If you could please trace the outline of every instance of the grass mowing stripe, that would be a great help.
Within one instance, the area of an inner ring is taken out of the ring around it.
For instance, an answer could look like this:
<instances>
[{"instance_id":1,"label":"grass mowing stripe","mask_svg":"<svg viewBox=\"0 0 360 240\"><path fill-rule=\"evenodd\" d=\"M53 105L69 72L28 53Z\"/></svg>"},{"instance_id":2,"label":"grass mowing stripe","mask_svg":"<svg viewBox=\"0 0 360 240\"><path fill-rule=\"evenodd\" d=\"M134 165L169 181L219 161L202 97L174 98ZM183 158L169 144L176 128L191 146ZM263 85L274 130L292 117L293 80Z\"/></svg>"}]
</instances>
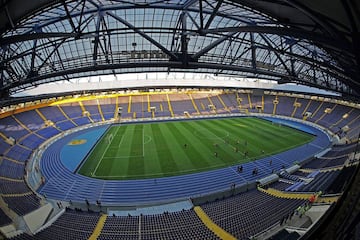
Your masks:
<instances>
[{"instance_id":1,"label":"grass mowing stripe","mask_svg":"<svg viewBox=\"0 0 360 240\"><path fill-rule=\"evenodd\" d=\"M279 152L275 149L290 149L288 148L290 145L290 148L294 147L299 140L300 135L295 135L297 131L295 131L291 128L285 127L287 126L280 127L277 125L269 124L264 120L260 119L256 119L257 125L261 130L260 133L262 139L265 139L267 144L263 147L267 147L269 149L263 149L267 152L265 153L269 153L273 154L273 152ZM293 131L294 135L290 136L290 135Z\"/></svg>"},{"instance_id":2,"label":"grass mowing stripe","mask_svg":"<svg viewBox=\"0 0 360 240\"><path fill-rule=\"evenodd\" d=\"M180 125L178 124L170 123L163 126L166 128L173 143L174 147L169 150L174 151L173 156L177 157L175 159L176 163L177 161L177 166L180 171L186 171L190 169L196 169L201 166L194 166L191 160L190 159L192 155L192 157L196 157L194 155L193 149L190 149L190 146L186 145L186 147L183 145L187 142L189 142L189 139L180 132L178 127L180 127ZM190 151L191 155L190 157L189 154Z\"/></svg>"},{"instance_id":3,"label":"grass mowing stripe","mask_svg":"<svg viewBox=\"0 0 360 240\"><path fill-rule=\"evenodd\" d=\"M217 144L218 145L213 148L215 152L218 152L218 157L222 159L222 161L226 163L226 165L232 165L236 163L241 163L243 162L245 158L243 153L240 149L240 146L238 146L237 141L231 141L231 135L229 130L228 132L225 128L216 125L218 121L214 120L214 121L205 122L203 123L206 128L213 130L213 129L217 129L217 133L215 132L211 133L214 135L218 134L219 135L221 136L215 144ZM235 139L238 140L238 138Z\"/></svg>"},{"instance_id":4,"label":"grass mowing stripe","mask_svg":"<svg viewBox=\"0 0 360 240\"><path fill-rule=\"evenodd\" d=\"M262 151L268 152L272 149L277 148L276 146L278 142L273 140L274 135L270 135L268 131L262 127L258 126L258 128L255 128L251 126L250 126L242 131L245 132L244 139L248 142L248 146L253 146L253 150L258 152L263 155ZM265 141L258 142L254 141L249 141L249 139L254 139L254 137L256 141L260 136L262 140L267 140ZM222 124L226 128L230 125L226 125L226 123L221 123L221 122L218 124ZM239 135L243 134L240 130ZM231 131L235 133L235 130ZM253 135L257 134L254 136Z\"/></svg>"},{"instance_id":5,"label":"grass mowing stripe","mask_svg":"<svg viewBox=\"0 0 360 240\"><path fill-rule=\"evenodd\" d=\"M163 173L160 165L158 153L155 142L152 137L154 134L153 132L150 124L144 124L144 135L145 145L144 143L145 152L144 167L145 175L156 174L161 177Z\"/></svg>"},{"instance_id":6,"label":"grass mowing stripe","mask_svg":"<svg viewBox=\"0 0 360 240\"><path fill-rule=\"evenodd\" d=\"M131 154L131 151L129 143L131 140L133 136L133 126L127 125L119 125L120 129L123 129L123 131L119 131L117 136L119 140L118 141L117 148L113 150L112 155L114 157L113 159L109 159L109 163L106 166L107 170L103 172L103 175L128 176L128 172L129 158Z\"/></svg>"},{"instance_id":7,"label":"grass mowing stripe","mask_svg":"<svg viewBox=\"0 0 360 240\"><path fill-rule=\"evenodd\" d=\"M245 122L247 121L241 122L242 128L237 127L238 121L232 122L234 121L228 121L226 122L217 122L220 126L220 127L228 130L228 132L231 132L233 137L232 138L233 141L238 141L234 139L240 138L239 151L244 155L245 152L248 152L248 157L252 158L251 157L259 154L260 150L256 142L257 142L258 138L256 133L257 133L256 129L254 129ZM231 141L231 138L227 140Z\"/></svg>"},{"instance_id":8,"label":"grass mowing stripe","mask_svg":"<svg viewBox=\"0 0 360 240\"><path fill-rule=\"evenodd\" d=\"M205 131L203 131L201 127L199 122L191 122L187 123L186 124L186 128L189 129L190 133L191 134L197 138L193 138L192 149L193 147L195 152L196 150L201 156L202 162L206 163L207 166L211 166L213 164L220 166L225 164L222 160L214 155L215 151L215 147L214 144L220 144L220 140L212 134L211 135L207 135ZM195 157L193 161L196 161Z\"/></svg>"},{"instance_id":9,"label":"grass mowing stripe","mask_svg":"<svg viewBox=\"0 0 360 240\"><path fill-rule=\"evenodd\" d=\"M298 146L297 142L303 142L301 141L308 142L307 140L309 137L309 135L303 132L299 131L295 131L291 128L287 126L274 124L270 124L272 125L268 128L273 130L272 131L266 130L266 131L269 135L273 135L272 142L274 143L276 142L280 147L284 147L289 146L289 142L293 146ZM262 121L265 127L266 120L260 119L257 120ZM291 138L288 137L291 136Z\"/></svg>"},{"instance_id":10,"label":"grass mowing stripe","mask_svg":"<svg viewBox=\"0 0 360 240\"><path fill-rule=\"evenodd\" d=\"M174 131L174 135L182 137L184 139L182 143L186 157L193 167L193 168L197 169L196 168L200 169L207 168L213 164L213 163L208 161L209 156L209 152L210 152L202 142L197 139L193 139L193 131L190 125L188 124L181 123L179 124L175 124L173 125L177 127ZM186 147L184 147L184 144L186 144Z\"/></svg>"},{"instance_id":11,"label":"grass mowing stripe","mask_svg":"<svg viewBox=\"0 0 360 240\"><path fill-rule=\"evenodd\" d=\"M286 126L280 126L270 123L268 124L268 128L273 129L273 131L265 130L267 124L266 120L256 118L255 121L261 130L260 133L267 132L268 135L272 135L271 141L267 143L268 147L272 142L271 150L268 154L273 154L288 150L295 147L302 145L312 140L313 136L294 129Z\"/></svg>"},{"instance_id":12,"label":"grass mowing stripe","mask_svg":"<svg viewBox=\"0 0 360 240\"><path fill-rule=\"evenodd\" d=\"M224 162L227 165L236 163L239 158L242 158L241 154L238 151L236 155L234 149L234 148L230 143L228 140L229 134L229 132L225 131L217 126L216 125L216 121L207 121L203 122L199 122L200 126L199 128L204 132L204 131L208 131L210 134L210 136L215 136L217 137L210 139L215 143L210 143L211 147L212 146L215 158L217 158Z\"/></svg>"},{"instance_id":13,"label":"grass mowing stripe","mask_svg":"<svg viewBox=\"0 0 360 240\"><path fill-rule=\"evenodd\" d=\"M151 124L151 127L154 134L153 136L158 151L158 155L160 159L162 159L160 162L161 170L162 168L163 173L170 172L176 172L178 169L175 162L171 151L170 150L170 146L168 145L168 141L163 137L164 133L162 128L161 125L156 123L157 124Z\"/></svg>"},{"instance_id":14,"label":"grass mowing stripe","mask_svg":"<svg viewBox=\"0 0 360 240\"><path fill-rule=\"evenodd\" d=\"M215 124L231 133L236 133L248 142L246 148L241 144L239 150L243 152L245 149L249 152L250 157L258 155L265 155L273 154L279 151L273 151L279 148L279 144L282 148L285 142L285 146L289 146L289 140L285 138L284 140L280 135L278 136L278 132L274 131L274 135L270 135L271 132L265 130L264 126L257 128L252 125L252 120L250 125L244 120L242 127L238 127L238 119L227 119L224 121L211 121ZM261 129L261 140L267 139L267 141L258 141L259 135L258 137L259 128ZM235 142L232 134L230 134L229 139L230 142ZM290 128L285 131L287 132L293 130ZM293 144L290 148L285 148L288 149L297 145ZM258 119L263 123L261 119ZM239 141L242 143L244 141ZM241 130L241 132L238 131Z\"/></svg>"},{"instance_id":15,"label":"grass mowing stripe","mask_svg":"<svg viewBox=\"0 0 360 240\"><path fill-rule=\"evenodd\" d=\"M144 146L143 139L143 125L137 124L135 126L133 130L132 139L130 147L131 151L130 150L131 157L129 161L128 168L128 175L143 175L144 173L144 154L143 150Z\"/></svg>"}]
</instances>

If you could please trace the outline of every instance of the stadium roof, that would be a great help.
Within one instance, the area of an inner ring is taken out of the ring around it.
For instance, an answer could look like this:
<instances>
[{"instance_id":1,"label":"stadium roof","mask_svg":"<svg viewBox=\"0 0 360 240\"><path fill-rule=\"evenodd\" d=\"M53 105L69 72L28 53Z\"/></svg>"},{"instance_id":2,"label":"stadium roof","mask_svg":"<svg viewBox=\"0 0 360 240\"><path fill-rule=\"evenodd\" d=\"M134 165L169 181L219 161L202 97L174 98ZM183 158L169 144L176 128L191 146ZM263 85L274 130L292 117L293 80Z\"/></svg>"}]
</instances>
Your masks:
<instances>
[{"instance_id":1,"label":"stadium roof","mask_svg":"<svg viewBox=\"0 0 360 240\"><path fill-rule=\"evenodd\" d=\"M338 92L348 96L359 98L360 93L360 5L356 0L334 0L330 1L298 0L233 0L143 0L139 1L109 0L56 1L52 0L27 1L23 0L2 0L0 7L0 97L4 97L44 83L81 77L136 72L197 72L276 80L280 83L294 82Z\"/></svg>"}]
</instances>

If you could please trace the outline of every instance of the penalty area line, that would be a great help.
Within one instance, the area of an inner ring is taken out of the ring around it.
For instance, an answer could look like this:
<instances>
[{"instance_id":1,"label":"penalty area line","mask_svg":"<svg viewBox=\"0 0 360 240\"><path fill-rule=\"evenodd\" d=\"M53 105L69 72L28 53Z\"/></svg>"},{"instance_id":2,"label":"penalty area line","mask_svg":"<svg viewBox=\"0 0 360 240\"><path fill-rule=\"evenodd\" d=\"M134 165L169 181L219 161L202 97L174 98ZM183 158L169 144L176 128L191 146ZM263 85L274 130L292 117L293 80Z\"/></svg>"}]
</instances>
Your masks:
<instances>
[{"instance_id":1,"label":"penalty area line","mask_svg":"<svg viewBox=\"0 0 360 240\"><path fill-rule=\"evenodd\" d=\"M106 153L109 147L114 139L113 137L111 141L108 145L107 145L100 159L97 164L96 168L94 170L91 174L91 176L93 176L97 177L96 172ZM117 130L115 134L115 136L116 136L121 126L117 129ZM124 136L122 136L121 141L123 137Z\"/></svg>"}]
</instances>

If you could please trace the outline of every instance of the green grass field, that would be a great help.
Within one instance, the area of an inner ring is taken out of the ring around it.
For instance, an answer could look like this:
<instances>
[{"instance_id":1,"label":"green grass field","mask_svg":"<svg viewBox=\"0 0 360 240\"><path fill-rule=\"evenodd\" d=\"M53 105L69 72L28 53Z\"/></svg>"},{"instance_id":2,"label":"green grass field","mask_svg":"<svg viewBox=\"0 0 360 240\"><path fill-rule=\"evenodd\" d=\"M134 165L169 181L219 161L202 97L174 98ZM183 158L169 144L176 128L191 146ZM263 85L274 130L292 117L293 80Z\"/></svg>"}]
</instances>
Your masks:
<instances>
[{"instance_id":1,"label":"green grass field","mask_svg":"<svg viewBox=\"0 0 360 240\"><path fill-rule=\"evenodd\" d=\"M224 119L216 119L147 123L116 125L111 126L99 141L80 169L79 173L91 177L105 179L126 179L155 178L211 170L249 161L278 153L304 144L312 140L313 136L286 126L282 126L257 118L226 118Z\"/></svg>"}]
</instances>

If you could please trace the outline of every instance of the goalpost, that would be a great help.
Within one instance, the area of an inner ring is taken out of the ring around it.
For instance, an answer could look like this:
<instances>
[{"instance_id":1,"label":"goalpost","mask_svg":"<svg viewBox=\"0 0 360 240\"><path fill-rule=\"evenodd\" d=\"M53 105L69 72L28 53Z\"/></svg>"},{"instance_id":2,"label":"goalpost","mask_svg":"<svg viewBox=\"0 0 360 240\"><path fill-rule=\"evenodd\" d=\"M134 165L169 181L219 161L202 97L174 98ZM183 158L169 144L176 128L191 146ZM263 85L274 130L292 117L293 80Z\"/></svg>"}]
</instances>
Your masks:
<instances>
[{"instance_id":1,"label":"goalpost","mask_svg":"<svg viewBox=\"0 0 360 240\"><path fill-rule=\"evenodd\" d=\"M271 125L276 126L281 128L283 124L280 122L273 122L272 120Z\"/></svg>"}]
</instances>

